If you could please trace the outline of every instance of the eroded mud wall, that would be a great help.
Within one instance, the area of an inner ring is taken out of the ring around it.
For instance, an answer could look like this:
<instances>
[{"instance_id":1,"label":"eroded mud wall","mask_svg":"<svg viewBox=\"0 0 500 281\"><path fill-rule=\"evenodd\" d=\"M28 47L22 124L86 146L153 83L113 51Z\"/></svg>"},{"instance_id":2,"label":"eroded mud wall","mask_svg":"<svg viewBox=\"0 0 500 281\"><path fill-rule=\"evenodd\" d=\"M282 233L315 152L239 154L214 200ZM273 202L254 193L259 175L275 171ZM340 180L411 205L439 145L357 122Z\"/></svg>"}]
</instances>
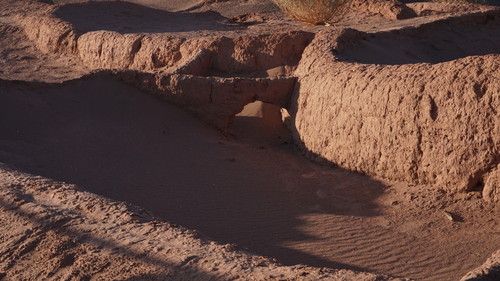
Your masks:
<instances>
[{"instance_id":1,"label":"eroded mud wall","mask_svg":"<svg viewBox=\"0 0 500 281\"><path fill-rule=\"evenodd\" d=\"M340 54L358 43L366 35L354 30L320 32L311 45L306 49L296 74L299 78L290 109L293 133L297 142L313 158L326 160L348 169L358 171L381 178L416 184L432 184L456 191L470 190L482 184L483 177L500 162L500 115L497 110L500 106L500 54L468 56L441 63L404 63L389 65L361 63L343 58ZM492 24L498 25L498 12L495 19ZM399 36L399 31L395 31L392 36Z\"/></svg>"}]
</instances>

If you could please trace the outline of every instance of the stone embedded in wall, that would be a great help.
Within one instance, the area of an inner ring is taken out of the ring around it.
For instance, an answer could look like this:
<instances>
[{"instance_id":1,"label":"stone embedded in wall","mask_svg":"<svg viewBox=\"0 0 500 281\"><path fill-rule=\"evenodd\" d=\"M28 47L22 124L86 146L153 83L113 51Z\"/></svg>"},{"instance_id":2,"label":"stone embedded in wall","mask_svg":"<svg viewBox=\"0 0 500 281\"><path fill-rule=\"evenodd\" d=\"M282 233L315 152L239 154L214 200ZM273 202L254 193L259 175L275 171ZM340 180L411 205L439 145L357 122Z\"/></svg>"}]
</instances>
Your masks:
<instances>
[{"instance_id":1,"label":"stone embedded in wall","mask_svg":"<svg viewBox=\"0 0 500 281\"><path fill-rule=\"evenodd\" d=\"M489 202L496 203L500 203L500 165L498 165L498 166L486 175L484 181L484 187L482 193L484 199Z\"/></svg>"}]
</instances>

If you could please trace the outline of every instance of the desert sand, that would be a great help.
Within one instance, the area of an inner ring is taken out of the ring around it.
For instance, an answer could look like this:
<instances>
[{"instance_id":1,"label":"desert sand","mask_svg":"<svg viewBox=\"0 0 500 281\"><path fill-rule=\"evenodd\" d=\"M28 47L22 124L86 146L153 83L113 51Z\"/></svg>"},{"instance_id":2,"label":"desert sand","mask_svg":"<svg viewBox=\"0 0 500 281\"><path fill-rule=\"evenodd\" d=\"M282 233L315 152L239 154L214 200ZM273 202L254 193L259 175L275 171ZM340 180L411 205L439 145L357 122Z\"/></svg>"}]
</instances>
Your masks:
<instances>
[{"instance_id":1,"label":"desert sand","mask_svg":"<svg viewBox=\"0 0 500 281\"><path fill-rule=\"evenodd\" d=\"M458 3L379 1L352 1L349 13L334 26L312 26L290 20L268 0L184 1L136 0L132 1L0 0L0 246L0 280L499 280L500 264L500 79L500 10L492 6Z\"/></svg>"}]
</instances>

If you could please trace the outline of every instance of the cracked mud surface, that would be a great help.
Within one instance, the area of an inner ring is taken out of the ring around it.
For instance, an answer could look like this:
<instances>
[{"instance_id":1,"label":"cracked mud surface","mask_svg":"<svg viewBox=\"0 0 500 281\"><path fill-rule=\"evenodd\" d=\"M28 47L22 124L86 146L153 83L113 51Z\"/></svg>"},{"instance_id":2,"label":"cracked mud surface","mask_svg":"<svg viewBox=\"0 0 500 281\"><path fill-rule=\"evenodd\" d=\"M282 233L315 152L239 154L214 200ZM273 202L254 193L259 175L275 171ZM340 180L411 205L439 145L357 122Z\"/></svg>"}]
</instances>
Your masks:
<instances>
[{"instance_id":1,"label":"cracked mud surface","mask_svg":"<svg viewBox=\"0 0 500 281\"><path fill-rule=\"evenodd\" d=\"M0 219L11 231L1 232L0 279L9 281L37 277L52 280L319 280L394 280L382 274L421 280L485 280L498 272L498 254L474 271L500 246L498 142L497 135L498 71L497 12L485 6L426 3L407 4L414 13L395 1L354 2L352 12L337 27L310 27L289 21L266 1L215 1L173 1L166 3L145 0L126 2L53 1L66 5L54 6L32 1L1 0L6 8L0 13L0 163ZM376 106L378 89L413 100L398 120L409 129L400 136L412 138L411 119L418 125L420 148L417 170L405 146L384 146L384 136L371 143L373 135L379 136ZM445 103L438 94L457 69L456 88L469 89L472 96L481 93L481 99L463 99L451 88L456 103ZM342 109L357 113L341 122L327 122L337 101ZM303 158L292 143L292 138L317 161L330 160L345 168L317 164ZM439 143L440 133L467 124L451 145ZM359 141L331 153L331 147L352 136L360 121ZM281 121L281 107L286 107L292 119L284 122L299 127L290 134ZM343 88L353 99L332 99L331 88ZM465 157L456 161L441 155L447 146ZM462 113L456 124L436 126L436 121ZM146 93L180 106L196 118ZM422 96L413 94L419 83L426 84ZM469 44L453 48L462 37L471 38ZM370 147L388 149L382 159ZM462 143L474 131L474 141L465 147ZM349 133L332 134L338 124ZM372 171L371 154L379 160ZM444 170L434 182L437 167ZM376 175L365 176L343 168ZM178 10L191 11L179 18ZM345 27L360 30L341 33Z\"/></svg>"}]
</instances>

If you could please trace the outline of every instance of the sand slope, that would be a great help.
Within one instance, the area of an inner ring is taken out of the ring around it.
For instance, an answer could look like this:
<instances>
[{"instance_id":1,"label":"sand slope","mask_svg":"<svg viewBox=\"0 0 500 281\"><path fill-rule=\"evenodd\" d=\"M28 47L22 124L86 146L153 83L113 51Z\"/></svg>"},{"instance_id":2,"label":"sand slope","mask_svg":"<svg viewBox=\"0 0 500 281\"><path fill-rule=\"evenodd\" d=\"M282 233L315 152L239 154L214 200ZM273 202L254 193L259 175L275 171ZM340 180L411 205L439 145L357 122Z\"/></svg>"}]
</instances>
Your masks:
<instances>
[{"instance_id":1,"label":"sand slope","mask_svg":"<svg viewBox=\"0 0 500 281\"><path fill-rule=\"evenodd\" d=\"M75 183L89 191L144 207L158 216L199 231L218 241L236 243L254 252L273 257L286 264L304 263L317 266L376 271L428 280L438 277L442 280L453 280L479 264L498 246L491 237L498 229L498 210L482 203L478 197L451 196L435 191L404 193L402 188L388 189L388 185L346 171L319 166L299 157L286 145L282 145L284 135L276 135L275 130L266 132L252 117L237 117L234 123L235 136L229 140L181 111L120 83L97 73L92 77L58 86L2 82L0 157L4 163L31 173L66 182ZM435 204L459 214L465 222L459 225L447 222ZM442 197L438 202L428 201L429 196ZM486 229L481 235L473 234L478 227ZM479 212L480 207L486 210L486 215ZM262 134L256 140L252 134Z\"/></svg>"},{"instance_id":2,"label":"sand slope","mask_svg":"<svg viewBox=\"0 0 500 281\"><path fill-rule=\"evenodd\" d=\"M0 277L4 280L28 280L32 278L50 280L247 280L276 280L276 278L292 280L347 280L403 280L343 270L314 269L303 266L285 267L277 265L273 261L236 250L231 245L222 245L199 238L198 234L175 225L155 220L142 210L88 193L77 190L74 186L14 171L1 164L0 181L2 198L0 202L0 221L10 224L11 232L0 235L1 254L0 263Z\"/></svg>"},{"instance_id":3,"label":"sand slope","mask_svg":"<svg viewBox=\"0 0 500 281\"><path fill-rule=\"evenodd\" d=\"M150 280L217 280L221 279L272 280L276 276L287 278L342 280L353 278L360 280L375 280L376 275L349 271L317 270L304 267L279 267L268 259L235 251L230 247L197 238L195 233L154 219L144 211L85 192L74 186L18 172L8 166L21 168L38 174L79 184L96 193L146 206L157 214L169 217L171 221L199 228L225 242L234 240L250 246L276 247L275 242L264 244L255 228L260 224L263 230L279 236L278 228L290 235L293 213L299 211L290 201L284 190L272 188L273 177L258 168L258 158L243 159L243 154L234 154L236 144L226 143L218 133L182 112L117 81L94 78L71 83L66 86L52 87L1 82L0 158L10 166L2 165L0 177L2 196L0 216L5 223L12 222L13 231L0 236L3 252L0 262L0 270L5 280L17 280L35 276L57 280L61 279ZM275 217L268 221L262 219L271 214ZM242 169L253 175L245 178Z\"/></svg>"}]
</instances>

